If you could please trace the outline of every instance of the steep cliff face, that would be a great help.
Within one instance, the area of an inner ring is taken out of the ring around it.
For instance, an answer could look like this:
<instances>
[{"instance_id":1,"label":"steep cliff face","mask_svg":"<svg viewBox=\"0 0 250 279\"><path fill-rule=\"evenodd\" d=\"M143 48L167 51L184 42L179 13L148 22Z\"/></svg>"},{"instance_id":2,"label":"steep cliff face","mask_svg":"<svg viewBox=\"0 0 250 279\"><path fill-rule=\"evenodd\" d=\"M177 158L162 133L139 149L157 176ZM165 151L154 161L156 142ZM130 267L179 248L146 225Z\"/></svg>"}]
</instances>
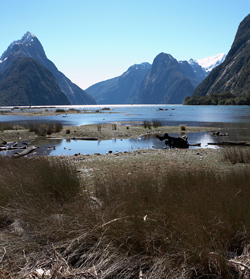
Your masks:
<instances>
[{"instance_id":1,"label":"steep cliff face","mask_svg":"<svg viewBox=\"0 0 250 279\"><path fill-rule=\"evenodd\" d=\"M59 71L52 61L49 60L46 55L42 45L36 36L29 32L27 32L22 38L21 40L16 41L12 42L5 52L2 55L0 59L0 72L10 64L10 58L17 55L21 53L25 57L30 57L36 60L50 71L52 72L56 79L60 87L63 92L68 98L72 104L76 105L77 104L96 104L95 100L89 95L75 84L70 81L64 74Z\"/></svg>"},{"instance_id":2,"label":"steep cliff face","mask_svg":"<svg viewBox=\"0 0 250 279\"><path fill-rule=\"evenodd\" d=\"M35 105L69 105L70 102L66 95L62 92L53 74L46 68L33 58L25 58L21 55L13 57L9 61L9 65L1 72L0 77L0 105L11 106L28 105L26 106Z\"/></svg>"},{"instance_id":3,"label":"steep cliff face","mask_svg":"<svg viewBox=\"0 0 250 279\"><path fill-rule=\"evenodd\" d=\"M237 31L234 41L230 50L224 62L214 69L206 78L195 90L191 96L204 96L209 95L213 93L220 93L228 91L239 96L250 92L250 13L240 24Z\"/></svg>"},{"instance_id":4,"label":"steep cliff face","mask_svg":"<svg viewBox=\"0 0 250 279\"><path fill-rule=\"evenodd\" d=\"M152 66L150 70L144 79L141 84L139 96L138 103L147 104L161 104L165 103L174 104L183 103L185 97L190 96L194 90L194 87L189 79L185 75L176 59L173 58L170 54L160 53L154 60Z\"/></svg>"}]
</instances>

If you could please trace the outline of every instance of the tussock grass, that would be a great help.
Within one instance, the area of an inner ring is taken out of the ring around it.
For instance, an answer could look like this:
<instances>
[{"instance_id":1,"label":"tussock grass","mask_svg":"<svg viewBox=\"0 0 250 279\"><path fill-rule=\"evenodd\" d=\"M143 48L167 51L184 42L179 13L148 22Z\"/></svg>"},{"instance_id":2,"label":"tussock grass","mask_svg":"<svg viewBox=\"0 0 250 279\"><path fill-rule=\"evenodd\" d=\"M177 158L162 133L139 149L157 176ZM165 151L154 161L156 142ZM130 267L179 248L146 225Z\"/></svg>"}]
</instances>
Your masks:
<instances>
[{"instance_id":1,"label":"tussock grass","mask_svg":"<svg viewBox=\"0 0 250 279\"><path fill-rule=\"evenodd\" d=\"M68 111L64 109L56 109L55 112L58 113L66 113Z\"/></svg>"},{"instance_id":2,"label":"tussock grass","mask_svg":"<svg viewBox=\"0 0 250 279\"><path fill-rule=\"evenodd\" d=\"M158 119L153 119L152 122L145 120L143 122L143 126L146 130L147 128L149 129L153 128L151 127L156 128L161 127L162 125L161 121L157 120Z\"/></svg>"},{"instance_id":3,"label":"tussock grass","mask_svg":"<svg viewBox=\"0 0 250 279\"><path fill-rule=\"evenodd\" d=\"M59 270L65 273L63 278L81 273L86 275L95 274L96 278L139 278L140 273L146 278L207 278L233 278L230 257L241 255L249 243L250 209L249 205L250 193L250 175L248 171L225 173L218 174L213 171L175 170L159 170L155 168L150 172L139 172L132 169L128 172L122 165L117 165L116 172L95 172L93 180L91 189L84 179L80 181L74 168L65 161L42 158L28 159L16 159L0 157L0 229L9 231L17 219L23 231L22 236L0 243L0 247L5 247L7 251L2 263L2 271L8 270L10 261L12 263L13 273L18 278L24 278L33 271L35 267L41 266L45 270Z\"/></svg>"},{"instance_id":4,"label":"tussock grass","mask_svg":"<svg viewBox=\"0 0 250 279\"><path fill-rule=\"evenodd\" d=\"M184 124L182 124L179 126L181 131L186 131L186 125Z\"/></svg>"},{"instance_id":5,"label":"tussock grass","mask_svg":"<svg viewBox=\"0 0 250 279\"><path fill-rule=\"evenodd\" d=\"M155 119L153 120L152 121L152 126L155 128L161 127L162 125L161 121L160 121L156 119Z\"/></svg>"},{"instance_id":6,"label":"tussock grass","mask_svg":"<svg viewBox=\"0 0 250 279\"><path fill-rule=\"evenodd\" d=\"M143 121L143 126L145 129L149 128L147 129L151 129L151 122L146 120Z\"/></svg>"},{"instance_id":7,"label":"tussock grass","mask_svg":"<svg viewBox=\"0 0 250 279\"><path fill-rule=\"evenodd\" d=\"M102 127L102 125L101 124L97 124L97 130L100 131L101 131Z\"/></svg>"},{"instance_id":8,"label":"tussock grass","mask_svg":"<svg viewBox=\"0 0 250 279\"><path fill-rule=\"evenodd\" d=\"M9 122L0 122L0 131L9 130L15 130L24 129L24 127L18 124L13 123Z\"/></svg>"},{"instance_id":9,"label":"tussock grass","mask_svg":"<svg viewBox=\"0 0 250 279\"><path fill-rule=\"evenodd\" d=\"M53 133L57 133L63 130L63 126L62 123L58 122L53 123L53 122L44 123L40 122L35 122L27 124L26 125L30 132L35 132L37 135L42 136L50 135Z\"/></svg>"},{"instance_id":10,"label":"tussock grass","mask_svg":"<svg viewBox=\"0 0 250 279\"><path fill-rule=\"evenodd\" d=\"M237 163L249 163L250 161L250 149L248 148L242 147L244 148L223 148L223 159L226 161L228 161L234 164Z\"/></svg>"}]
</instances>

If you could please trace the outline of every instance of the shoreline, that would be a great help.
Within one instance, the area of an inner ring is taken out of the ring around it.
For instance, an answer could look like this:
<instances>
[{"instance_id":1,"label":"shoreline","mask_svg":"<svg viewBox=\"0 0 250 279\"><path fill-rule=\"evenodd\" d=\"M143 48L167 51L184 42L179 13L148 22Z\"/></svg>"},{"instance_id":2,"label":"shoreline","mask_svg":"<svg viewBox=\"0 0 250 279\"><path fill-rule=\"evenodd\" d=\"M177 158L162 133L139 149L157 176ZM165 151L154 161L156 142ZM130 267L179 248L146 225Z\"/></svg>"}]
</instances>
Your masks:
<instances>
[{"instance_id":1,"label":"shoreline","mask_svg":"<svg viewBox=\"0 0 250 279\"><path fill-rule=\"evenodd\" d=\"M65 139L69 138L95 138L99 140L124 139L137 138L141 136L153 134L176 133L183 135L187 133L201 132L219 130L222 128L214 127L195 127L185 126L185 130L181 130L180 126L162 126L155 128L154 127L148 128L144 128L142 124L136 123L130 123L125 125L124 122L115 122L117 123L103 124L98 124L75 126L64 126L60 132L54 133L50 135L45 137ZM33 140L39 136L32 132L27 129L22 129L18 126L17 129L8 130L4 130L0 131L0 138L2 138L8 142L14 141Z\"/></svg>"}]
</instances>

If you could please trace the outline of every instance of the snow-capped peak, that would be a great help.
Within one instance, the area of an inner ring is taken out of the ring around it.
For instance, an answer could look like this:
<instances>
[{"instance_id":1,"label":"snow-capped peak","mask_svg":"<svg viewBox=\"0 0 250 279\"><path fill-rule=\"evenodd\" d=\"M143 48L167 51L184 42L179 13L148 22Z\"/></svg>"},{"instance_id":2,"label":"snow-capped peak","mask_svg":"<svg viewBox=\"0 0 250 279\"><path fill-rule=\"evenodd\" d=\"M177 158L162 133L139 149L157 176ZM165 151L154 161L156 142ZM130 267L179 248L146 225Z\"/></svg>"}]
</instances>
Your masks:
<instances>
[{"instance_id":1,"label":"snow-capped peak","mask_svg":"<svg viewBox=\"0 0 250 279\"><path fill-rule=\"evenodd\" d=\"M25 34L20 41L24 44L26 45L30 44L33 40L34 37L35 39L35 35L28 31L28 32L25 33Z\"/></svg>"},{"instance_id":2,"label":"snow-capped peak","mask_svg":"<svg viewBox=\"0 0 250 279\"><path fill-rule=\"evenodd\" d=\"M4 52L0 58L0 62L1 60L3 63L3 61L8 55L12 50L15 45L23 45L27 46L32 44L34 40L35 36L35 35L28 31L28 32L25 33L21 40L18 40L14 41L9 45L8 49Z\"/></svg>"},{"instance_id":3,"label":"snow-capped peak","mask_svg":"<svg viewBox=\"0 0 250 279\"><path fill-rule=\"evenodd\" d=\"M222 53L209 57L205 58L196 60L195 62L196 62L207 72L211 72L212 68L213 69L222 63L223 63L226 57L226 54ZM191 64L190 61L189 63Z\"/></svg>"},{"instance_id":4,"label":"snow-capped peak","mask_svg":"<svg viewBox=\"0 0 250 279\"><path fill-rule=\"evenodd\" d=\"M149 69L151 66L151 64L147 62L144 62L140 64L135 64L129 67L127 71L125 72L130 72L132 70L145 69Z\"/></svg>"}]
</instances>

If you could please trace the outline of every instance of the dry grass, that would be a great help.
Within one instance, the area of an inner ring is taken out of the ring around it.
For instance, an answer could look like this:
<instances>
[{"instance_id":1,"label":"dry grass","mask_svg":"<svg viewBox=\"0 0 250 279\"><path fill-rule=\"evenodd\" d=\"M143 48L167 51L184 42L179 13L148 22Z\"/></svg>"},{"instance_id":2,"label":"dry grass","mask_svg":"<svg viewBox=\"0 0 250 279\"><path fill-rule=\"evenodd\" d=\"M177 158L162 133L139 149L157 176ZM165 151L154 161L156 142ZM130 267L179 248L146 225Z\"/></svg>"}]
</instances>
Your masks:
<instances>
[{"instance_id":1,"label":"dry grass","mask_svg":"<svg viewBox=\"0 0 250 279\"><path fill-rule=\"evenodd\" d=\"M0 122L0 131L11 130L16 130L23 129L25 128L21 126L21 125L10 122Z\"/></svg>"},{"instance_id":2,"label":"dry grass","mask_svg":"<svg viewBox=\"0 0 250 279\"><path fill-rule=\"evenodd\" d=\"M229 161L229 162L234 164L239 163L249 163L250 161L250 149L245 147L241 148L237 148L233 147L234 148L224 148L223 151L223 158L225 161Z\"/></svg>"},{"instance_id":3,"label":"dry grass","mask_svg":"<svg viewBox=\"0 0 250 279\"><path fill-rule=\"evenodd\" d=\"M224 172L217 173L211 168L182 167L170 168L170 165L159 165L159 161L152 165L149 160L142 164L137 164L115 163L115 170L107 163L100 163L99 170L95 170L90 177L78 177L75 167L65 160L40 158L26 159L0 158L0 278L31 278L38 278L37 272L39 268L48 273L47 278L139 278L140 274L144 278L237 278L240 274L236 268L232 268L231 258L242 255L249 242L250 210L249 206L250 192L250 174L248 170Z\"/></svg>"},{"instance_id":4,"label":"dry grass","mask_svg":"<svg viewBox=\"0 0 250 279\"><path fill-rule=\"evenodd\" d=\"M62 131L63 129L62 123L58 122L52 123L54 122L41 123L43 122L34 122L32 123L26 124L26 126L29 130L31 132L35 132L37 135L42 136L50 135L53 133L58 133Z\"/></svg>"}]
</instances>

